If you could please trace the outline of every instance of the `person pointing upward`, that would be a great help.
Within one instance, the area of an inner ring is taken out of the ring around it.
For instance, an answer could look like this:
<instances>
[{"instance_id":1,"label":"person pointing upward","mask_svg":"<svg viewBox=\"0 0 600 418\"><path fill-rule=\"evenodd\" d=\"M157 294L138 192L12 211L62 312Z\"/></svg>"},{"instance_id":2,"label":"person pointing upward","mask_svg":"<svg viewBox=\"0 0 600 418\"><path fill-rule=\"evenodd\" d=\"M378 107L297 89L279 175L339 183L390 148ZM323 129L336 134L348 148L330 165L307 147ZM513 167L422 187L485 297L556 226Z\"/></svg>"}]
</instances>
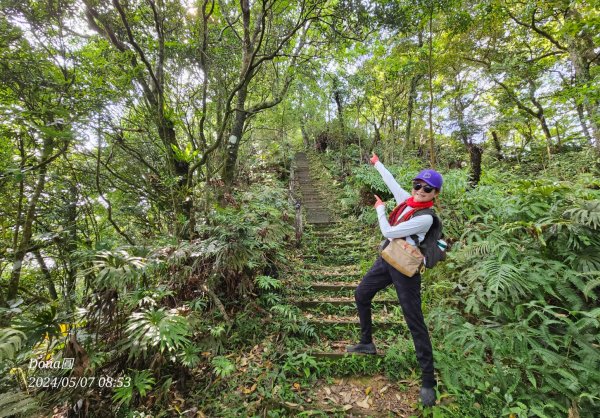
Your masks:
<instances>
[{"instance_id":1,"label":"person pointing upward","mask_svg":"<svg viewBox=\"0 0 600 418\"><path fill-rule=\"evenodd\" d=\"M360 343L346 347L347 351L353 353L376 354L376 348L372 338L371 303L376 293L393 283L415 347L416 355L422 374L421 400L424 406L433 406L436 400L434 369L432 346L421 308L421 278L419 270L411 278L398 271L379 256L371 268L362 279L355 292L355 298L361 329ZM388 217L385 212L385 205L379 196L375 195L376 200L374 207L377 212L380 231L386 239L384 246L389 244L389 239L402 238L409 244L415 246L422 242L433 223L433 216L427 213L414 216L419 210L431 208L442 187L443 178L437 171L430 169L421 170L413 179L411 193L404 190L379 160L374 152L370 160L393 195L397 205Z\"/></svg>"}]
</instances>

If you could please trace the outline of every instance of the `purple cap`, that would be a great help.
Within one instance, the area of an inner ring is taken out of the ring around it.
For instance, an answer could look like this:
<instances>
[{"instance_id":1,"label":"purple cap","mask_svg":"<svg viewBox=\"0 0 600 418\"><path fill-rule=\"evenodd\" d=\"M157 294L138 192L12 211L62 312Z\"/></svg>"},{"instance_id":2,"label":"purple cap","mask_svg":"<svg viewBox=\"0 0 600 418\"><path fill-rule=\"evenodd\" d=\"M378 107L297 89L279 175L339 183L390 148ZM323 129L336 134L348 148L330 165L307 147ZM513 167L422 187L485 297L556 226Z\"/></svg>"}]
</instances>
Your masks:
<instances>
[{"instance_id":1,"label":"purple cap","mask_svg":"<svg viewBox=\"0 0 600 418\"><path fill-rule=\"evenodd\" d=\"M412 180L421 180L425 182L429 185L439 190L441 190L443 182L442 176L436 171L432 169L425 169L418 173L418 175Z\"/></svg>"}]
</instances>

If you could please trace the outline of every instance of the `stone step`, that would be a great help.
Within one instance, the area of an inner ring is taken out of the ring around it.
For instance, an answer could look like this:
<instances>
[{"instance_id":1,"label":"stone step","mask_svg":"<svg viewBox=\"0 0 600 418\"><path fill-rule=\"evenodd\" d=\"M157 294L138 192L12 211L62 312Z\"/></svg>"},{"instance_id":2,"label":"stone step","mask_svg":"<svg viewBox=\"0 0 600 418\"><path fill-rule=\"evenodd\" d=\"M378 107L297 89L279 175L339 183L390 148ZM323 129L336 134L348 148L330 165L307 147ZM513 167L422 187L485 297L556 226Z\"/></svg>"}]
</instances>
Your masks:
<instances>
[{"instance_id":1,"label":"stone step","mask_svg":"<svg viewBox=\"0 0 600 418\"><path fill-rule=\"evenodd\" d=\"M326 214L329 215L328 211L324 208L322 204L316 203L311 203L300 207L302 207L307 210L305 211L310 211L313 213L318 212L322 212L322 214Z\"/></svg>"},{"instance_id":2,"label":"stone step","mask_svg":"<svg viewBox=\"0 0 600 418\"><path fill-rule=\"evenodd\" d=\"M338 254L330 255L332 254L319 254L317 255L304 255L304 260L322 263L322 264L330 266L335 266L344 264L350 262L354 262L358 263L361 259L361 255L356 255L350 254L346 255Z\"/></svg>"},{"instance_id":3,"label":"stone step","mask_svg":"<svg viewBox=\"0 0 600 418\"><path fill-rule=\"evenodd\" d=\"M311 203L316 202L323 203L327 202L327 199L319 195L308 195L308 197L305 193L300 199L300 202L305 204L306 203Z\"/></svg>"},{"instance_id":4,"label":"stone step","mask_svg":"<svg viewBox=\"0 0 600 418\"><path fill-rule=\"evenodd\" d=\"M326 228L315 228L313 232L313 234L316 234L320 232L340 233L343 232L336 229Z\"/></svg>"},{"instance_id":5,"label":"stone step","mask_svg":"<svg viewBox=\"0 0 600 418\"><path fill-rule=\"evenodd\" d=\"M330 225L334 222L330 217L327 216L323 217L315 216L310 218L309 219L308 217L306 222L309 224Z\"/></svg>"},{"instance_id":6,"label":"stone step","mask_svg":"<svg viewBox=\"0 0 600 418\"><path fill-rule=\"evenodd\" d=\"M389 345L383 342L378 343L376 340L375 342L377 349L377 354L373 355L371 354L349 353L346 352L346 346L357 343L346 340L340 341L326 341L324 345L307 349L311 356L322 359L333 359L331 360L341 359L348 356L353 356L357 355L362 356L372 356L376 358L384 357Z\"/></svg>"},{"instance_id":7,"label":"stone step","mask_svg":"<svg viewBox=\"0 0 600 418\"><path fill-rule=\"evenodd\" d=\"M337 352L317 351L309 351L308 354L317 359L322 359L337 360L345 358L351 356L372 356L376 358L384 358L386 354L385 352L378 349L377 354L371 355L373 354L349 353L341 351Z\"/></svg>"},{"instance_id":8,"label":"stone step","mask_svg":"<svg viewBox=\"0 0 600 418\"><path fill-rule=\"evenodd\" d=\"M355 264L350 264L348 265L340 265L335 267L327 266L315 265L317 266L308 265L306 269L309 274L314 277L316 276L329 277L352 276L359 275L363 273L359 270Z\"/></svg>"},{"instance_id":9,"label":"stone step","mask_svg":"<svg viewBox=\"0 0 600 418\"><path fill-rule=\"evenodd\" d=\"M316 210L312 209L308 209L306 219L308 223L325 223L323 222L329 223L333 221L333 218L325 211Z\"/></svg>"},{"instance_id":10,"label":"stone step","mask_svg":"<svg viewBox=\"0 0 600 418\"><path fill-rule=\"evenodd\" d=\"M330 214L328 210L323 208L306 208L307 214L312 215L325 215L330 216Z\"/></svg>"},{"instance_id":11,"label":"stone step","mask_svg":"<svg viewBox=\"0 0 600 418\"><path fill-rule=\"evenodd\" d=\"M310 324L316 327L329 326L350 326L355 327L360 326L360 322L356 315L352 316L341 316L333 318L326 318L307 313L305 313L304 316ZM390 319L390 316L378 317L374 315L372 321L374 329L382 328L399 327L405 326L405 322L395 318ZM389 319L382 319L387 318Z\"/></svg>"},{"instance_id":12,"label":"stone step","mask_svg":"<svg viewBox=\"0 0 600 418\"><path fill-rule=\"evenodd\" d=\"M312 235L319 238L330 237L335 237L337 238L342 237L347 238L349 235L347 230L317 230L312 233Z\"/></svg>"},{"instance_id":13,"label":"stone step","mask_svg":"<svg viewBox=\"0 0 600 418\"><path fill-rule=\"evenodd\" d=\"M307 276L319 281L325 281L325 282L329 280L339 282L346 282L351 285L360 282L363 276L363 273L340 274L332 275L325 275L316 273L312 273Z\"/></svg>"},{"instance_id":14,"label":"stone step","mask_svg":"<svg viewBox=\"0 0 600 418\"><path fill-rule=\"evenodd\" d=\"M323 305L338 306L354 306L356 303L354 298L322 298L324 299L308 300L300 300L292 301L292 305L293 304L301 308L311 308L318 307ZM372 302L373 305L396 306L398 306L399 303L397 299L379 300L378 301L376 297Z\"/></svg>"},{"instance_id":15,"label":"stone step","mask_svg":"<svg viewBox=\"0 0 600 418\"><path fill-rule=\"evenodd\" d=\"M354 255L363 254L367 255L371 252L372 248L361 243L357 243L350 245L343 245L337 240L332 239L328 240L311 241L312 245L311 248L316 247L317 252L322 255L324 254L331 255L346 255L350 254Z\"/></svg>"},{"instance_id":16,"label":"stone step","mask_svg":"<svg viewBox=\"0 0 600 418\"><path fill-rule=\"evenodd\" d=\"M350 328L360 328L360 322L358 319L352 320L324 320L315 319L307 321L312 326L316 328L326 327L342 327L346 330ZM396 327L401 327L405 325L403 322L379 322L373 321L373 329L388 329Z\"/></svg>"},{"instance_id":17,"label":"stone step","mask_svg":"<svg viewBox=\"0 0 600 418\"><path fill-rule=\"evenodd\" d=\"M300 204L305 207L311 205L317 204L323 206L321 207L327 208L327 203L325 199L318 197L319 198L301 199L300 200Z\"/></svg>"},{"instance_id":18,"label":"stone step","mask_svg":"<svg viewBox=\"0 0 600 418\"><path fill-rule=\"evenodd\" d=\"M312 191L307 192L309 193L306 192L302 194L302 200L313 200L317 199L322 200L326 200L324 196L323 196L316 190Z\"/></svg>"},{"instance_id":19,"label":"stone step","mask_svg":"<svg viewBox=\"0 0 600 418\"><path fill-rule=\"evenodd\" d=\"M317 197L323 198L318 189L309 184L305 185L301 185L302 196L306 198L310 198Z\"/></svg>"},{"instance_id":20,"label":"stone step","mask_svg":"<svg viewBox=\"0 0 600 418\"><path fill-rule=\"evenodd\" d=\"M305 209L308 211L306 212L311 212L317 214L319 213L324 214L330 215L330 211L325 207L322 205L314 208L313 207L309 208L305 206Z\"/></svg>"},{"instance_id":21,"label":"stone step","mask_svg":"<svg viewBox=\"0 0 600 418\"><path fill-rule=\"evenodd\" d=\"M373 246L367 245L363 242L346 242L333 238L330 239L321 239L323 240L312 241L321 249L319 250L333 252L346 250L345 251L353 250L360 251L367 251L377 247L374 244Z\"/></svg>"},{"instance_id":22,"label":"stone step","mask_svg":"<svg viewBox=\"0 0 600 418\"><path fill-rule=\"evenodd\" d=\"M315 291L340 291L355 290L359 284L358 282L352 283L330 283L323 282L319 283L313 283L309 285L307 290L311 289Z\"/></svg>"},{"instance_id":23,"label":"stone step","mask_svg":"<svg viewBox=\"0 0 600 418\"><path fill-rule=\"evenodd\" d=\"M325 198L319 195L309 195L303 194L300 199L300 201L302 204L319 202L318 203L324 204L328 201Z\"/></svg>"}]
</instances>

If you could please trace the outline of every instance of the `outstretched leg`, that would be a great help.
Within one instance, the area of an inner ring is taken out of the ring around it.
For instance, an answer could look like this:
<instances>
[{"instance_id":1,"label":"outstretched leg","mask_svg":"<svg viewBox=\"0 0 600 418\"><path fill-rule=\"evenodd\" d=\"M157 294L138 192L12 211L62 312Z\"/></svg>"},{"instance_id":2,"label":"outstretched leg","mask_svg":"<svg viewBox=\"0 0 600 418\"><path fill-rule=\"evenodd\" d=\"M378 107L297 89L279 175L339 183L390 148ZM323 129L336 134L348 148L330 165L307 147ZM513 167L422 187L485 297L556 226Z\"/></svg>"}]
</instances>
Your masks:
<instances>
[{"instance_id":1,"label":"outstretched leg","mask_svg":"<svg viewBox=\"0 0 600 418\"><path fill-rule=\"evenodd\" d=\"M408 277L399 272L392 267L388 265L389 269L406 322L412 336L418 362L422 371L422 386L425 388L433 388L436 384L434 376L434 371L432 347L427 327L425 323L421 307L421 297L420 293L421 279L419 273L412 277Z\"/></svg>"},{"instance_id":2,"label":"outstretched leg","mask_svg":"<svg viewBox=\"0 0 600 418\"><path fill-rule=\"evenodd\" d=\"M391 284L392 281L385 263L380 256L369 271L368 271L355 291L355 299L361 327L361 344L368 344L372 343L372 331L371 302L377 292Z\"/></svg>"}]
</instances>

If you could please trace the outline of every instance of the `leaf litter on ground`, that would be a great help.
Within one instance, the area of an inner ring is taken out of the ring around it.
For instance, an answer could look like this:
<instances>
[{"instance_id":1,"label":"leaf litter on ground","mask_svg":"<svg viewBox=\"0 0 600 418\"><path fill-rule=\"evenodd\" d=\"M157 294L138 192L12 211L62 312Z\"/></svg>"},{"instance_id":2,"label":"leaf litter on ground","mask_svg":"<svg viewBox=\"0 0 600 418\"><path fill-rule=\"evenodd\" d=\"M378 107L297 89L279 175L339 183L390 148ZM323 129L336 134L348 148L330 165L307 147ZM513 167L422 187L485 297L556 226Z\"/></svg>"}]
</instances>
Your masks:
<instances>
[{"instance_id":1,"label":"leaf litter on ground","mask_svg":"<svg viewBox=\"0 0 600 418\"><path fill-rule=\"evenodd\" d=\"M350 416L357 416L366 415L375 417L379 416L383 417L391 414L402 417L408 417L415 414L417 410L419 391L418 382L407 381L393 382L384 376L378 375L376 376L354 377L347 377L333 380L333 384L327 385L325 381L318 381L313 387L317 388L313 396L315 405L323 408L326 412L344 411Z\"/></svg>"}]
</instances>

